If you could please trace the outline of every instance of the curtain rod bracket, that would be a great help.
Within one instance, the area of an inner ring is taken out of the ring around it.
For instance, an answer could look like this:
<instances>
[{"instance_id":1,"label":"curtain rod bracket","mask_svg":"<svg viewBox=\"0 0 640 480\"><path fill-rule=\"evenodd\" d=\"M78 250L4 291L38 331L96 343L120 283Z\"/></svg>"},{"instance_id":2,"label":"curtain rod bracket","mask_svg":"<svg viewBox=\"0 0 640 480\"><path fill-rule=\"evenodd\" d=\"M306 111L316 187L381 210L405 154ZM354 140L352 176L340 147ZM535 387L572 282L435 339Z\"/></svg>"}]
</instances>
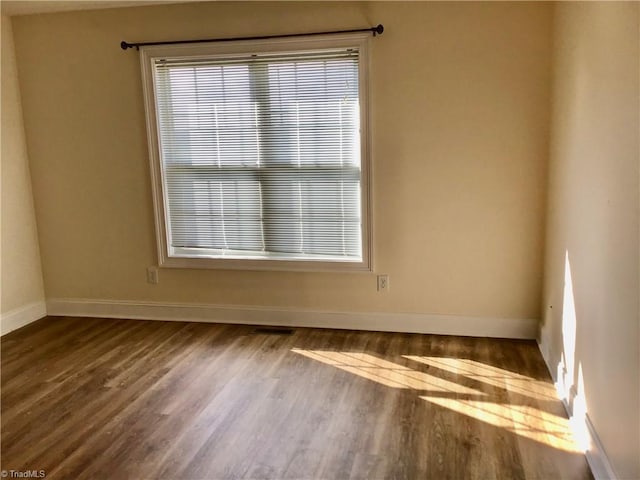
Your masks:
<instances>
[{"instance_id":1,"label":"curtain rod bracket","mask_svg":"<svg viewBox=\"0 0 640 480\"><path fill-rule=\"evenodd\" d=\"M321 32L277 35L228 38L206 39L184 40L171 41L149 42L129 43L123 40L119 46L124 50L135 47L137 51L142 46L166 45L199 43L216 42L222 42L248 40L262 40L278 38L303 37L305 36L324 35L367 32L371 32L373 36L380 35L384 32L384 28L381 23L376 26L371 28Z\"/></svg>"}]
</instances>

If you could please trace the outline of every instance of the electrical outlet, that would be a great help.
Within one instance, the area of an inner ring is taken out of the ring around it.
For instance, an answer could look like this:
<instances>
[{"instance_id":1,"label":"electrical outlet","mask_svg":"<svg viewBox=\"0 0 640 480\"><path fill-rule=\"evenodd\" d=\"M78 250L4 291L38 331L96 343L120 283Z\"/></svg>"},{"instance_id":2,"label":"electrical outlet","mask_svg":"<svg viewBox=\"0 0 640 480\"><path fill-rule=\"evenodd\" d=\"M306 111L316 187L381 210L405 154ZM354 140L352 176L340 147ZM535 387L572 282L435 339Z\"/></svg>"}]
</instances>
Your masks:
<instances>
[{"instance_id":1,"label":"electrical outlet","mask_svg":"<svg viewBox=\"0 0 640 480\"><path fill-rule=\"evenodd\" d=\"M151 284L158 284L158 268L154 266L151 266L147 268L147 282Z\"/></svg>"},{"instance_id":2,"label":"electrical outlet","mask_svg":"<svg viewBox=\"0 0 640 480\"><path fill-rule=\"evenodd\" d=\"M389 277L386 273L382 275L378 275L377 278L377 290L380 292L388 292L389 290Z\"/></svg>"}]
</instances>

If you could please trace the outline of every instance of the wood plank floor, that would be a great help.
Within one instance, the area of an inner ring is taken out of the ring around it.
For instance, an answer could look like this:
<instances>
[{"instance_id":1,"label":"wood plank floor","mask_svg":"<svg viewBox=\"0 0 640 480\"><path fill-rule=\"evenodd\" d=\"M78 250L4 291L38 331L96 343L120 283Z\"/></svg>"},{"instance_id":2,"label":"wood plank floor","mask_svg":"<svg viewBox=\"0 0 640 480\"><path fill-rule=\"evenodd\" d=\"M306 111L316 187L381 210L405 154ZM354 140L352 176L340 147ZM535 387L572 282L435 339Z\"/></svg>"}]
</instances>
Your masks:
<instances>
[{"instance_id":1,"label":"wood plank floor","mask_svg":"<svg viewBox=\"0 0 640 480\"><path fill-rule=\"evenodd\" d=\"M295 329L291 335L256 334L254 327L170 322L65 318L46 318L1 338L1 468L5 470L45 470L47 479L223 479L240 478L263 479L450 479L592 478L583 455L576 451L565 416L535 342L438 336L307 329Z\"/></svg>"}]
</instances>

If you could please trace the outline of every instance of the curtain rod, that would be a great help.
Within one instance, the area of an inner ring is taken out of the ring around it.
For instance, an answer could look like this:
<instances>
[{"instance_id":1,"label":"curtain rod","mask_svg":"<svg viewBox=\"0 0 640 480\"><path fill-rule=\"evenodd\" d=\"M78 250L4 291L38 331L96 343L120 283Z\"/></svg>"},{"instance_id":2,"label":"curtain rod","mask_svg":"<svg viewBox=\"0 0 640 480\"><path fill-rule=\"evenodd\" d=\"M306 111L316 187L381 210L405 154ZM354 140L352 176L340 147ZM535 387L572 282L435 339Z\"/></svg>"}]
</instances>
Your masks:
<instances>
[{"instance_id":1,"label":"curtain rod","mask_svg":"<svg viewBox=\"0 0 640 480\"><path fill-rule=\"evenodd\" d=\"M379 24L375 27L358 29L309 33L288 34L263 36L226 38L205 39L168 41L129 43L123 40L120 44L121 48L125 50L132 48L139 50L139 47L144 46L165 45L202 43L211 42L224 42L244 40L261 40L279 38L301 37L305 36L324 35L349 33L370 32L375 36L383 33L384 29L383 25Z\"/></svg>"}]
</instances>

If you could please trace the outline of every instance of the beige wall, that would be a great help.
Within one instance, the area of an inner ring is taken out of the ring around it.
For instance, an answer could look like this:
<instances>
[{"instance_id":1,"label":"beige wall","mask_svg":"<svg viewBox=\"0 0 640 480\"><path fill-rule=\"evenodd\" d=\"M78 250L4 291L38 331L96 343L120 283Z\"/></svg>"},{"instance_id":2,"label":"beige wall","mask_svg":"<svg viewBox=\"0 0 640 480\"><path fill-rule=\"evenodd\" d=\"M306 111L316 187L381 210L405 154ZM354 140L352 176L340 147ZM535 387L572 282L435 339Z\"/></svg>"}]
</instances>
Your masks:
<instances>
[{"instance_id":1,"label":"beige wall","mask_svg":"<svg viewBox=\"0 0 640 480\"><path fill-rule=\"evenodd\" d=\"M519 3L228 3L216 2L17 17L14 21L47 298L81 298L299 307L319 310L438 313L521 319L539 318L547 146L551 5ZM161 269L159 286L146 284L145 267L157 263L138 53L119 49L120 40L134 41L269 34L353 28L384 23L385 35L372 41L372 114L374 169L375 271L390 274L391 292L377 294L375 274L345 274Z\"/></svg>"},{"instance_id":2,"label":"beige wall","mask_svg":"<svg viewBox=\"0 0 640 480\"><path fill-rule=\"evenodd\" d=\"M30 175L25 139L20 93L17 73L11 19L2 15L1 32L1 197L1 266L1 304L0 309L3 318L2 333L11 327L5 325L6 314L15 312L36 303L44 303L44 293Z\"/></svg>"},{"instance_id":3,"label":"beige wall","mask_svg":"<svg viewBox=\"0 0 640 480\"><path fill-rule=\"evenodd\" d=\"M640 407L639 224L640 96L639 3L586 3L559 3L555 10L553 99L548 224L543 309L542 346L552 366L560 365L559 379L579 414L584 400L587 413L619 478L640 478Z\"/></svg>"}]
</instances>

